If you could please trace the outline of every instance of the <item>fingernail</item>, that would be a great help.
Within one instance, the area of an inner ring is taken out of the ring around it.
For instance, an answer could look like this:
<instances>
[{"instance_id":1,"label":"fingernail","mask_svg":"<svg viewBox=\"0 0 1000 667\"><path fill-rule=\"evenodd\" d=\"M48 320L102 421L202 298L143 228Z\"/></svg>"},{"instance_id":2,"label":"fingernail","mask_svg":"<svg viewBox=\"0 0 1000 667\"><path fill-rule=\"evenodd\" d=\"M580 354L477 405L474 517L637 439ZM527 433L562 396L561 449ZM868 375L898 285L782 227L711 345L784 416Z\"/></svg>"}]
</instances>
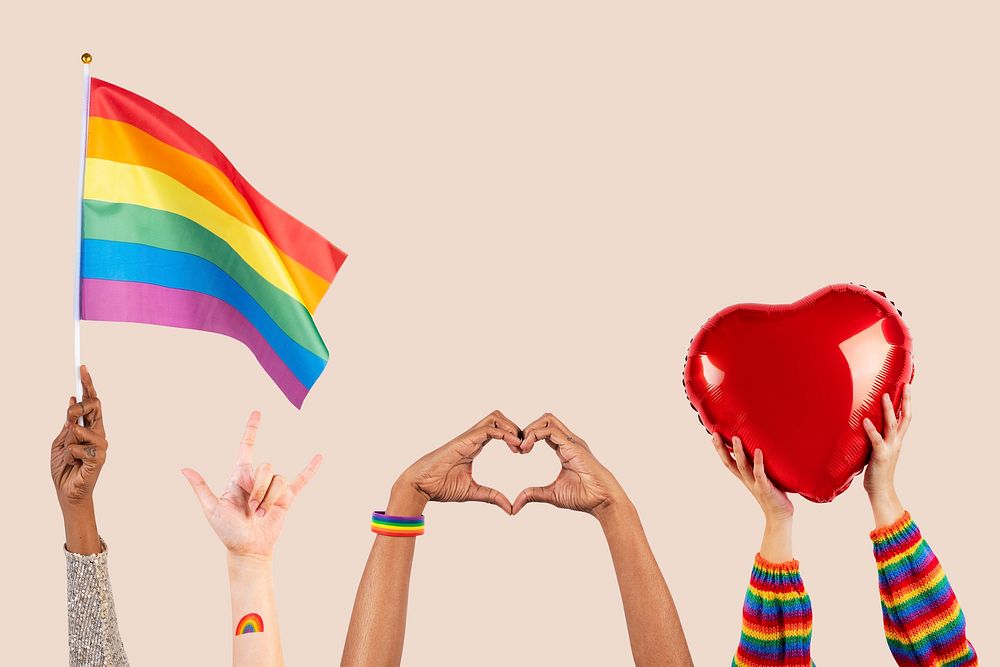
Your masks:
<instances>
[{"instance_id":1,"label":"fingernail","mask_svg":"<svg viewBox=\"0 0 1000 667\"><path fill-rule=\"evenodd\" d=\"M260 502L255 500L251 500L249 503L249 508L250 506L251 511L256 511L260 504Z\"/></svg>"},{"instance_id":2,"label":"fingernail","mask_svg":"<svg viewBox=\"0 0 1000 667\"><path fill-rule=\"evenodd\" d=\"M263 517L265 514L265 512L263 508L258 508L255 513L255 516L259 517Z\"/></svg>"}]
</instances>

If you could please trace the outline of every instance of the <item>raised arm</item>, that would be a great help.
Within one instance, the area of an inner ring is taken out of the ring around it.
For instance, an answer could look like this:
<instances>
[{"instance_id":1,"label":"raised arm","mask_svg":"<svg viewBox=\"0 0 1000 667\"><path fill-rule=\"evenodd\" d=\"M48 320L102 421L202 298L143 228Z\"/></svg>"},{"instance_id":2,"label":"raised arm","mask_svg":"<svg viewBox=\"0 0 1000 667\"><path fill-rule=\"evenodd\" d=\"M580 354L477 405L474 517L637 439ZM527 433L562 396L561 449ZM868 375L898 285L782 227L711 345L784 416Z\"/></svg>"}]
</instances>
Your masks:
<instances>
[{"instance_id":1,"label":"raised arm","mask_svg":"<svg viewBox=\"0 0 1000 667\"><path fill-rule=\"evenodd\" d=\"M585 441L573 433L556 416L545 414L526 428L520 449L527 454L537 441L545 441L559 457L562 467L555 481L545 487L530 487L522 491L515 500L512 513L517 514L529 502L544 502L561 508L587 512L599 521L606 537L620 589L633 657L636 665L679 666L693 665L678 613L668 587L648 543L636 509L617 480L596 458Z\"/></svg>"},{"instance_id":2,"label":"raised arm","mask_svg":"<svg viewBox=\"0 0 1000 667\"><path fill-rule=\"evenodd\" d=\"M400 665L403 649L410 577L415 547L415 537L422 532L424 509L428 501L449 502L478 501L496 505L509 514L512 508L509 500L497 490L480 485L472 478L472 462L490 439L502 440L515 452L521 441L519 428L497 410L456 438L421 458L403 472L394 484L383 516L374 514L372 528L376 536L358 588L341 662L344 667Z\"/></svg>"},{"instance_id":3,"label":"raised arm","mask_svg":"<svg viewBox=\"0 0 1000 667\"><path fill-rule=\"evenodd\" d=\"M712 441L716 451L726 468L743 483L760 505L765 518L765 524L759 552L756 556L744 602L740 643L732 663L736 667L807 667L811 665L812 608L799 571L799 562L793 558L792 523L794 508L786 493L776 488L767 476L762 451L755 451L752 461L748 459L739 438L733 438L732 454L718 434L713 434Z\"/></svg>"},{"instance_id":4,"label":"raised arm","mask_svg":"<svg viewBox=\"0 0 1000 667\"><path fill-rule=\"evenodd\" d=\"M106 460L108 447L101 404L88 369L82 365L81 374L83 389L82 401L71 396L62 429L51 445L51 472L64 521L65 539L64 551L66 559L69 662L70 666L115 666L129 665L119 631L108 570L107 549L98 532L93 495L94 488Z\"/></svg>"},{"instance_id":5,"label":"raised arm","mask_svg":"<svg viewBox=\"0 0 1000 667\"><path fill-rule=\"evenodd\" d=\"M978 665L976 652L966 636L965 618L944 571L899 498L894 485L894 476L904 437L912 418L910 387L905 390L898 421L889 395L882 396L884 435L878 431L869 419L863 424L872 443L872 455L865 473L864 486L869 496L876 528L870 535L876 560L886 640L897 664L908 667L964 667Z\"/></svg>"},{"instance_id":6,"label":"raised arm","mask_svg":"<svg viewBox=\"0 0 1000 667\"><path fill-rule=\"evenodd\" d=\"M253 456L260 415L256 410L248 420L235 467L226 488L220 497L216 497L198 472L185 468L182 473L191 485L213 530L226 548L231 597L233 665L237 667L276 667L284 664L273 585L272 566L273 550L290 507L317 470L322 460L320 455L315 455L304 470L289 484L283 476L274 474L271 464L254 465Z\"/></svg>"}]
</instances>

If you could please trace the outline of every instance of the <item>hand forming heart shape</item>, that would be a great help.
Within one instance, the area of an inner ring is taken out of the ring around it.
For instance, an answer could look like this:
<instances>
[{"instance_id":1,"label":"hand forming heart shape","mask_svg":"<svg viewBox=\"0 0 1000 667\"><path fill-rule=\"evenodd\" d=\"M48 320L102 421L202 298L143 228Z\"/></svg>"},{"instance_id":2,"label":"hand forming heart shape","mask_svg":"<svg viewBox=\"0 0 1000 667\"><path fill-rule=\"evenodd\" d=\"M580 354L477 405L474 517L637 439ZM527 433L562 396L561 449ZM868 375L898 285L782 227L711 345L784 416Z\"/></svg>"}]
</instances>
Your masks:
<instances>
[{"instance_id":1,"label":"hand forming heart shape","mask_svg":"<svg viewBox=\"0 0 1000 667\"><path fill-rule=\"evenodd\" d=\"M545 502L561 508L594 513L598 512L624 493L614 477L594 456L586 442L574 434L556 417L547 413L522 430L499 411L495 411L464 433L418 460L403 473L393 489L394 496L417 493L424 501L453 502L479 501L495 504L509 514L516 514L529 502ZM555 451L561 462L561 469L555 480L546 486L524 488L513 503L500 491L477 483L472 476L472 462L488 442L494 439L504 441L512 453L529 453L538 441L544 441Z\"/></svg>"}]
</instances>

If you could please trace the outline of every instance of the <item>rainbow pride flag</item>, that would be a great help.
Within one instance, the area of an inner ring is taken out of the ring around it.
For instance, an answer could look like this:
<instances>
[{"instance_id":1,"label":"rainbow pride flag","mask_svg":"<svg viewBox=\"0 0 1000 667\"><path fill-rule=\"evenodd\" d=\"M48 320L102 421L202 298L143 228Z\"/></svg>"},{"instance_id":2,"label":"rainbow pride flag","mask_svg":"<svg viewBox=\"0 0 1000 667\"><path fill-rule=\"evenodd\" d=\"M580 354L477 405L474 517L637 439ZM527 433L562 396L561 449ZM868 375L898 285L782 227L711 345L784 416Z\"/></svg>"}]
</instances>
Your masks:
<instances>
[{"instance_id":1,"label":"rainbow pride flag","mask_svg":"<svg viewBox=\"0 0 1000 667\"><path fill-rule=\"evenodd\" d=\"M244 343L289 400L298 408L328 362L329 354L312 318L314 312L347 255L336 246L259 194L211 141L171 112L127 90L97 79L91 79L83 196L80 301L80 319L155 324L221 333Z\"/></svg>"}]
</instances>

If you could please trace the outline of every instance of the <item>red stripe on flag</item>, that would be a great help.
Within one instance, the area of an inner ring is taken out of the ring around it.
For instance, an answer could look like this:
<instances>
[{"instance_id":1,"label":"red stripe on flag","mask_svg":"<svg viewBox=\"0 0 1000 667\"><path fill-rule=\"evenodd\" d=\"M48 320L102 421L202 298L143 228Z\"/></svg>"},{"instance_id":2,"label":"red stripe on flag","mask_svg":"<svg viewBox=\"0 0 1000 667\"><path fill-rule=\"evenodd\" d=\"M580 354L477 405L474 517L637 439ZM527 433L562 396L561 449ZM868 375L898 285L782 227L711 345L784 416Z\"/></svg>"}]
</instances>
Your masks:
<instances>
[{"instance_id":1,"label":"red stripe on flag","mask_svg":"<svg viewBox=\"0 0 1000 667\"><path fill-rule=\"evenodd\" d=\"M123 88L92 77L90 115L131 124L163 142L203 160L219 169L245 198L274 245L328 282L332 281L347 255L317 232L284 211L253 188L218 148L206 137L176 115L145 98Z\"/></svg>"}]
</instances>

